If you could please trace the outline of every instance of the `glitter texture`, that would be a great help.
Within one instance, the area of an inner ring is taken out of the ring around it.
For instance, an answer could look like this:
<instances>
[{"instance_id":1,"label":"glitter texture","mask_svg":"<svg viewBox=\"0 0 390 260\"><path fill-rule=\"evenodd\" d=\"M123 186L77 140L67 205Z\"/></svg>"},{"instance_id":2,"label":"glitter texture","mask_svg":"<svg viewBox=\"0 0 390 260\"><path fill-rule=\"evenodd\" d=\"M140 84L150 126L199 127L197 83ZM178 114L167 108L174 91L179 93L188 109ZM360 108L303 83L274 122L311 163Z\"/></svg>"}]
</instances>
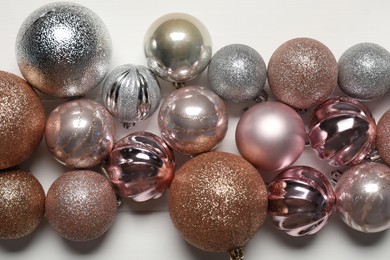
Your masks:
<instances>
[{"instance_id":1,"label":"glitter texture","mask_svg":"<svg viewBox=\"0 0 390 260\"><path fill-rule=\"evenodd\" d=\"M208 78L211 89L222 98L237 103L241 103L258 98L265 85L266 79L266 66L264 61L258 52L252 48L248 46L240 44L231 44L220 49L213 57L208 68Z\"/></svg>"},{"instance_id":2,"label":"glitter texture","mask_svg":"<svg viewBox=\"0 0 390 260\"><path fill-rule=\"evenodd\" d=\"M115 68L107 77L104 82L102 90L102 98L104 105L112 115L125 124L125 127L131 127L137 122L146 119L153 114L160 104L161 94L160 87L156 77L152 74L150 70L143 66L127 64Z\"/></svg>"},{"instance_id":3,"label":"glitter texture","mask_svg":"<svg viewBox=\"0 0 390 260\"><path fill-rule=\"evenodd\" d=\"M169 198L169 212L174 226L189 243L203 250L217 252L225 252L241 246L257 232L264 222L267 212L267 193L265 185L260 175L251 164L239 156L223 152L209 152L198 156L185 163L178 171L172 183Z\"/></svg>"},{"instance_id":4,"label":"glitter texture","mask_svg":"<svg viewBox=\"0 0 390 260\"><path fill-rule=\"evenodd\" d=\"M92 100L86 99L77 99L63 103L51 112L46 122L45 139L49 150L57 160L68 167L79 168L89 168L95 166L100 163L107 157L113 147L115 130L114 121L109 112L100 104Z\"/></svg>"},{"instance_id":5,"label":"glitter texture","mask_svg":"<svg viewBox=\"0 0 390 260\"><path fill-rule=\"evenodd\" d=\"M23 237L34 231L40 223L43 217L45 209L45 193L40 183L30 172L22 170L11 170L0 173L0 239L15 239Z\"/></svg>"},{"instance_id":6,"label":"glitter texture","mask_svg":"<svg viewBox=\"0 0 390 260\"><path fill-rule=\"evenodd\" d=\"M34 87L44 93L52 96L63 97L81 96L101 82L108 71L112 54L111 40L107 29L99 17L92 11L78 4L61 2L46 5L36 10L25 20L18 33L16 44L17 61L21 72L25 79Z\"/></svg>"},{"instance_id":7,"label":"glitter texture","mask_svg":"<svg viewBox=\"0 0 390 260\"><path fill-rule=\"evenodd\" d=\"M270 59L268 66L268 83L273 93L277 99L293 107L301 109L309 108L322 102L329 96L337 85L338 71L337 62L331 51L323 44L316 40L308 38L297 38L288 41L281 45L273 54Z\"/></svg>"},{"instance_id":8,"label":"glitter texture","mask_svg":"<svg viewBox=\"0 0 390 260\"><path fill-rule=\"evenodd\" d=\"M390 87L390 53L385 48L373 43L361 43L353 46L344 52L340 58L338 63L339 75L338 81L340 89L349 96L364 101L370 101L378 99L384 96L388 91Z\"/></svg>"},{"instance_id":9,"label":"glitter texture","mask_svg":"<svg viewBox=\"0 0 390 260\"><path fill-rule=\"evenodd\" d=\"M30 157L39 144L43 135L45 124L45 118L44 109L40 99L36 93L22 78L10 73L0 71L0 148L0 169L12 167L20 163Z\"/></svg>"},{"instance_id":10,"label":"glitter texture","mask_svg":"<svg viewBox=\"0 0 390 260\"><path fill-rule=\"evenodd\" d=\"M362 232L369 233L379 232L390 228L390 169L384 164L370 162L366 162L355 166L349 169L342 174L335 187L336 199L336 208L340 218L349 226L354 229Z\"/></svg>"},{"instance_id":11,"label":"glitter texture","mask_svg":"<svg viewBox=\"0 0 390 260\"><path fill-rule=\"evenodd\" d=\"M376 138L376 147L379 154L381 158L386 164L390 165L390 110L387 110L380 119L377 125Z\"/></svg>"},{"instance_id":12,"label":"glitter texture","mask_svg":"<svg viewBox=\"0 0 390 260\"><path fill-rule=\"evenodd\" d=\"M94 239L100 236L108 230L112 224L116 215L117 202L115 193L108 180L96 172L90 171L74 171L66 173L53 182L47 193L46 204L46 217L53 228L63 237L69 240L78 241L85 241Z\"/></svg>"}]
</instances>

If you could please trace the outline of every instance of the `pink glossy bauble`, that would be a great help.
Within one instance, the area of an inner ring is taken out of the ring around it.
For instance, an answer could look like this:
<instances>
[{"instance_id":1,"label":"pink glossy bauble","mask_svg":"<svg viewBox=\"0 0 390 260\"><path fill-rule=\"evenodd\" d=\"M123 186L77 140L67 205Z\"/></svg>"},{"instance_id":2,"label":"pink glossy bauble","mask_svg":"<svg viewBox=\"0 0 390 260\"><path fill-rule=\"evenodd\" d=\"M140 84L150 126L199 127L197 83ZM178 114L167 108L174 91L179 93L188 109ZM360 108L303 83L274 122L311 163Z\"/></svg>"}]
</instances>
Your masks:
<instances>
[{"instance_id":1,"label":"pink glossy bauble","mask_svg":"<svg viewBox=\"0 0 390 260\"><path fill-rule=\"evenodd\" d=\"M223 101L218 95L204 87L198 86L188 86L176 90L170 93L161 105L158 117L158 122L162 137L168 144L172 148L176 151L184 154L193 155L197 155L211 150L217 146L224 138L228 127L228 115Z\"/></svg>"},{"instance_id":2,"label":"pink glossy bauble","mask_svg":"<svg viewBox=\"0 0 390 260\"><path fill-rule=\"evenodd\" d=\"M327 178L320 172L312 167L302 166L293 166L278 174L268 187L268 198L269 202L268 211L274 225L288 234L294 236L300 236L308 234L313 234L319 231L328 221L332 213L335 202L335 196L333 188Z\"/></svg>"},{"instance_id":3,"label":"pink glossy bauble","mask_svg":"<svg viewBox=\"0 0 390 260\"><path fill-rule=\"evenodd\" d=\"M49 150L56 159L61 163L72 168L88 168L96 166L106 158L113 147L114 141L115 128L113 118L104 106L92 100L86 99L79 99L63 103L53 110L47 119L45 131L45 139Z\"/></svg>"},{"instance_id":4,"label":"pink glossy bauble","mask_svg":"<svg viewBox=\"0 0 390 260\"><path fill-rule=\"evenodd\" d=\"M237 147L243 157L260 170L269 171L273 171L280 170L287 167L297 160L303 151L305 144L306 135L304 123L298 113L288 106L279 102L268 101L263 103L256 104L243 114L238 123L235 136Z\"/></svg>"},{"instance_id":5,"label":"pink glossy bauble","mask_svg":"<svg viewBox=\"0 0 390 260\"><path fill-rule=\"evenodd\" d=\"M356 230L368 233L379 232L390 228L390 168L383 164L371 162L367 162L355 166L344 172L338 181L335 188L336 196L336 208L340 217L347 225Z\"/></svg>"},{"instance_id":6,"label":"pink glossy bauble","mask_svg":"<svg viewBox=\"0 0 390 260\"><path fill-rule=\"evenodd\" d=\"M333 97L320 104L315 110L309 125L309 129L308 136L311 146L319 157L334 166L356 165L362 161L372 149L375 141L376 127L375 121L370 111L366 106L352 98L346 97Z\"/></svg>"},{"instance_id":7,"label":"pink glossy bauble","mask_svg":"<svg viewBox=\"0 0 390 260\"><path fill-rule=\"evenodd\" d=\"M135 132L123 138L116 143L108 158L106 169L106 173L116 189L118 194L122 197L129 197L136 201L144 201L159 198L169 187L174 176L175 168L175 163L173 151L167 145L159 136L148 132Z\"/></svg>"}]
</instances>

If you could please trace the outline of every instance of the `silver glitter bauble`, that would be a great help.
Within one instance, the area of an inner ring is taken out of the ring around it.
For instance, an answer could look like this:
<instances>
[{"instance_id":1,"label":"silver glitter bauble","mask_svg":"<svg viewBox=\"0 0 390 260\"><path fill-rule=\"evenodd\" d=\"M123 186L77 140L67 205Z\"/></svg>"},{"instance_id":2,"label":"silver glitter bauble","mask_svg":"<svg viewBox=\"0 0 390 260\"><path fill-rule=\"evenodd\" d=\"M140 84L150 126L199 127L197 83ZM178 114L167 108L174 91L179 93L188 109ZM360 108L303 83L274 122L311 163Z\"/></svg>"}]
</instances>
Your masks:
<instances>
[{"instance_id":1,"label":"silver glitter bauble","mask_svg":"<svg viewBox=\"0 0 390 260\"><path fill-rule=\"evenodd\" d=\"M192 79L198 75L206 68L210 61L212 54L212 49L211 38L205 26L197 19L187 14L179 13L173 13L164 16L155 21L149 28L146 34L144 44L145 53L147 60L148 67L158 76L166 80L177 83L182 83Z\"/></svg>"},{"instance_id":2,"label":"silver glitter bauble","mask_svg":"<svg viewBox=\"0 0 390 260\"><path fill-rule=\"evenodd\" d=\"M258 98L265 85L267 75L265 62L258 52L252 48L248 46L240 44L231 44L220 49L213 57L209 65L208 72L208 78L211 89L222 98L237 103L241 103Z\"/></svg>"},{"instance_id":3,"label":"silver glitter bauble","mask_svg":"<svg viewBox=\"0 0 390 260\"><path fill-rule=\"evenodd\" d=\"M340 89L349 96L364 101L370 101L378 99L388 92L390 85L390 53L385 48L373 43L360 43L353 46L344 52L338 61L339 75L338 81Z\"/></svg>"},{"instance_id":4,"label":"silver glitter bauble","mask_svg":"<svg viewBox=\"0 0 390 260\"><path fill-rule=\"evenodd\" d=\"M107 77L103 85L102 92L102 96L103 102L108 111L128 128L132 127L137 122L146 119L153 114L159 105L161 97L160 87L156 77L152 73L150 70L143 66L127 64L115 68Z\"/></svg>"},{"instance_id":5,"label":"silver glitter bauble","mask_svg":"<svg viewBox=\"0 0 390 260\"><path fill-rule=\"evenodd\" d=\"M46 5L38 9L28 16L19 30L16 43L16 55L19 68L26 81L40 91L51 96L64 97L80 96L98 85L104 78L109 69L112 53L111 38L102 20L92 11L78 4L61 2Z\"/></svg>"}]
</instances>

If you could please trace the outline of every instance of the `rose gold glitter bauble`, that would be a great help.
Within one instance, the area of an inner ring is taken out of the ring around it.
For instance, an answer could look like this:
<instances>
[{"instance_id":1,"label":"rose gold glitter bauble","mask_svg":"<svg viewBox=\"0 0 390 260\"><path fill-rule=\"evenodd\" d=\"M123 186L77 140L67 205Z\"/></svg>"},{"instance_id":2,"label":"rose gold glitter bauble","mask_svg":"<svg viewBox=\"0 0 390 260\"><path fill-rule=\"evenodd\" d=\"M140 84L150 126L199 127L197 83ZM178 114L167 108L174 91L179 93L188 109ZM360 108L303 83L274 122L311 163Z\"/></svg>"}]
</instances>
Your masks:
<instances>
[{"instance_id":1,"label":"rose gold glitter bauble","mask_svg":"<svg viewBox=\"0 0 390 260\"><path fill-rule=\"evenodd\" d=\"M169 200L169 212L174 225L188 243L204 250L214 252L226 252L240 247L258 231L264 222L267 212L267 193L265 185L260 175L252 165L241 157L233 154L222 152L208 152L200 155L190 160L179 169L171 185Z\"/></svg>"},{"instance_id":2,"label":"rose gold glitter bauble","mask_svg":"<svg viewBox=\"0 0 390 260\"><path fill-rule=\"evenodd\" d=\"M45 124L45 118L44 109L40 99L34 90L22 78L10 73L0 71L0 159L0 169L5 169L15 166L30 157L39 144L43 135Z\"/></svg>"},{"instance_id":3,"label":"rose gold glitter bauble","mask_svg":"<svg viewBox=\"0 0 390 260\"><path fill-rule=\"evenodd\" d=\"M383 114L383 115L380 119L377 125L376 140L376 148L381 158L386 164L390 165L390 109Z\"/></svg>"},{"instance_id":4,"label":"rose gold glitter bauble","mask_svg":"<svg viewBox=\"0 0 390 260\"><path fill-rule=\"evenodd\" d=\"M316 40L308 38L295 38L284 43L274 52L270 59L268 66L268 82L272 92L278 100L293 107L301 109L308 108L318 104L325 100L332 92L337 85L338 73L338 67L336 59L330 50L323 44Z\"/></svg>"},{"instance_id":5,"label":"rose gold glitter bauble","mask_svg":"<svg viewBox=\"0 0 390 260\"><path fill-rule=\"evenodd\" d=\"M98 173L91 171L83 171L81 170L68 172L56 179L48 190L46 201L46 217L53 228L63 237L69 240L78 241L87 241L97 238L106 232L112 224L116 215L117 202L115 193L108 180Z\"/></svg>"},{"instance_id":6,"label":"rose gold glitter bauble","mask_svg":"<svg viewBox=\"0 0 390 260\"><path fill-rule=\"evenodd\" d=\"M0 173L0 239L15 239L23 237L33 232L39 225L43 217L45 209L45 193L40 183L30 172L22 170L11 170Z\"/></svg>"}]
</instances>

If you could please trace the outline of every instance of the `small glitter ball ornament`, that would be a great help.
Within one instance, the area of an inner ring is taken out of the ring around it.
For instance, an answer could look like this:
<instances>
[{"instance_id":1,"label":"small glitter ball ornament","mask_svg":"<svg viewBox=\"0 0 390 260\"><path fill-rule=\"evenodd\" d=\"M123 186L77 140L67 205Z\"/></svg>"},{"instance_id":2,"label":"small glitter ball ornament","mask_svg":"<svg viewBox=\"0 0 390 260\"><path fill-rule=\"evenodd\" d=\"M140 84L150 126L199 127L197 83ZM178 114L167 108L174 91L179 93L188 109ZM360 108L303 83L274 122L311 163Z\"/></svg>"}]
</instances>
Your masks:
<instances>
[{"instance_id":1,"label":"small glitter ball ornament","mask_svg":"<svg viewBox=\"0 0 390 260\"><path fill-rule=\"evenodd\" d=\"M390 165L390 109L383 114L383 115L380 119L377 125L376 138L376 148L381 158L386 164Z\"/></svg>"},{"instance_id":2,"label":"small glitter ball ornament","mask_svg":"<svg viewBox=\"0 0 390 260\"><path fill-rule=\"evenodd\" d=\"M356 230L367 233L379 232L390 228L390 169L383 164L371 162L367 162L354 166L342 174L335 187L336 199L336 208L340 217L347 225Z\"/></svg>"},{"instance_id":3,"label":"small glitter ball ornament","mask_svg":"<svg viewBox=\"0 0 390 260\"><path fill-rule=\"evenodd\" d=\"M271 172L272 171L280 170L287 167L297 160L303 151L305 145L306 135L304 123L298 113L288 106L279 102L269 101L254 105L242 115L237 125L235 137L237 147L242 156L256 167L262 170Z\"/></svg>"},{"instance_id":4,"label":"small glitter ball ornament","mask_svg":"<svg viewBox=\"0 0 390 260\"><path fill-rule=\"evenodd\" d=\"M158 117L158 123L163 138L171 148L183 154L194 155L209 151L222 141L227 131L228 125L228 117L223 100L213 92L201 86L188 86L176 90L170 93L161 106Z\"/></svg>"},{"instance_id":5,"label":"small glitter ball ornament","mask_svg":"<svg viewBox=\"0 0 390 260\"><path fill-rule=\"evenodd\" d=\"M104 78L109 69L112 53L111 39L107 29L99 17L93 11L74 3L60 2L48 4L36 10L28 16L22 25L18 33L16 43L16 53L18 65L23 76L33 87L46 94L58 97L67 97L80 96L98 85Z\"/></svg>"},{"instance_id":6,"label":"small glitter ball ornament","mask_svg":"<svg viewBox=\"0 0 390 260\"><path fill-rule=\"evenodd\" d=\"M10 73L0 71L0 149L0 169L5 169L15 166L30 157L41 142L45 126L45 115L42 103L35 91L22 78Z\"/></svg>"},{"instance_id":7,"label":"small glitter ball ornament","mask_svg":"<svg viewBox=\"0 0 390 260\"><path fill-rule=\"evenodd\" d=\"M267 194L266 187L260 175L252 165L241 157L233 154L222 152L208 152L200 155L186 162L178 171L172 183L169 195L169 213L174 226L187 242L203 250L214 252L227 252L241 247L261 228L267 213Z\"/></svg>"},{"instance_id":8,"label":"small glitter ball ornament","mask_svg":"<svg viewBox=\"0 0 390 260\"><path fill-rule=\"evenodd\" d=\"M300 236L309 234L313 234L319 231L327 222L332 213L335 202L335 196L333 188L327 178L320 172L313 168L305 166L293 166L278 174L268 187L268 197L269 201L268 212L271 217L273 224L278 228L284 231L291 236Z\"/></svg>"},{"instance_id":9,"label":"small glitter ball ornament","mask_svg":"<svg viewBox=\"0 0 390 260\"><path fill-rule=\"evenodd\" d=\"M103 161L108 155L114 144L114 139L115 129L113 119L108 111L100 104L92 100L84 99L75 99L61 104L50 113L46 123L45 138L48 149L59 162L69 167L76 168L89 168L97 165Z\"/></svg>"},{"instance_id":10,"label":"small glitter ball ornament","mask_svg":"<svg viewBox=\"0 0 390 260\"><path fill-rule=\"evenodd\" d=\"M127 64L116 68L106 77L102 90L102 98L104 105L110 113L120 121L123 122L125 128L130 128L135 125L136 122L146 119L153 114L158 107L160 103L161 96L160 87L156 77L152 74L150 70L143 66Z\"/></svg>"},{"instance_id":11,"label":"small glitter ball ornament","mask_svg":"<svg viewBox=\"0 0 390 260\"><path fill-rule=\"evenodd\" d=\"M284 43L274 52L269 61L268 68L268 82L271 90L278 100L295 108L302 109L309 108L325 101L337 85L338 73L337 61L331 51L323 44L316 40L308 38L295 38Z\"/></svg>"},{"instance_id":12,"label":"small glitter ball ornament","mask_svg":"<svg viewBox=\"0 0 390 260\"><path fill-rule=\"evenodd\" d=\"M248 46L240 44L232 44L224 47L214 54L208 68L208 78L211 89L222 98L237 103L241 103L258 98L263 90L267 76L266 66L264 61L258 52L252 48Z\"/></svg>"},{"instance_id":13,"label":"small glitter ball ornament","mask_svg":"<svg viewBox=\"0 0 390 260\"><path fill-rule=\"evenodd\" d=\"M34 231L38 226L43 218L45 210L45 194L43 188L39 182L30 172L22 170L9 170L9 171L0 172L0 239L17 239L26 236Z\"/></svg>"},{"instance_id":14,"label":"small glitter ball ornament","mask_svg":"<svg viewBox=\"0 0 390 260\"><path fill-rule=\"evenodd\" d=\"M212 47L211 38L205 26L197 19L187 14L179 13L172 13L161 17L152 24L147 31L144 42L144 48L148 66L153 73L165 80L177 83L182 83L194 78L202 72L208 65L212 56Z\"/></svg>"},{"instance_id":15,"label":"small glitter ball ornament","mask_svg":"<svg viewBox=\"0 0 390 260\"><path fill-rule=\"evenodd\" d=\"M98 173L91 171L72 171L64 174L55 180L48 190L46 201L46 217L53 229L57 231L59 235L69 240L76 241L86 241L95 239L104 234L111 226L116 216L117 204L116 195L108 180Z\"/></svg>"},{"instance_id":16,"label":"small glitter ball ornament","mask_svg":"<svg viewBox=\"0 0 390 260\"><path fill-rule=\"evenodd\" d=\"M309 126L308 138L311 146L319 157L327 162L331 165L336 167L348 165L354 165L360 163L372 149L374 144L376 132L376 126L375 121L370 111L366 106L354 99L346 97L333 97L320 104L315 110Z\"/></svg>"},{"instance_id":17,"label":"small glitter ball ornament","mask_svg":"<svg viewBox=\"0 0 390 260\"><path fill-rule=\"evenodd\" d=\"M370 101L378 99L384 96L388 91L390 87L390 53L385 48L373 43L360 43L353 46L344 52L340 58L338 64L339 74L338 81L340 89L349 96L364 101Z\"/></svg>"},{"instance_id":18,"label":"small glitter ball ornament","mask_svg":"<svg viewBox=\"0 0 390 260\"><path fill-rule=\"evenodd\" d=\"M107 175L116 188L118 194L122 197L129 197L136 201L141 202L146 200L159 198L169 187L174 176L175 168L174 156L173 152L160 137L154 134L146 132L135 132L123 138L117 142L109 156L107 164L105 168Z\"/></svg>"}]
</instances>

